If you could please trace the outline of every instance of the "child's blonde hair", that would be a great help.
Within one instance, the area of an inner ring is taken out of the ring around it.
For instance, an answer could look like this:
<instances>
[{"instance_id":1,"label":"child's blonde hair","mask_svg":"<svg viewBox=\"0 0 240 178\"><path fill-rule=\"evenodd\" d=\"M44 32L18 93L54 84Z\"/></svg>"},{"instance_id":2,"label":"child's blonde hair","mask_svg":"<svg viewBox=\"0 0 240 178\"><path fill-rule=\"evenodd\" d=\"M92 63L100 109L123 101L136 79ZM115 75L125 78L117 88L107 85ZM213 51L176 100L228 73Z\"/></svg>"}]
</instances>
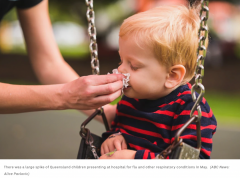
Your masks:
<instances>
[{"instance_id":1,"label":"child's blonde hair","mask_svg":"<svg viewBox=\"0 0 240 178\"><path fill-rule=\"evenodd\" d=\"M126 19L121 26L120 30L119 37L123 38L122 37L130 35L134 37L138 45L146 44L152 48L154 53L159 61L168 68L174 65L180 64L184 65L186 69L186 72L183 83L190 81L194 74L196 64L198 43L198 32L200 24L200 19L196 9L188 8L184 6L162 6L160 7L154 8L144 12L136 14Z\"/></svg>"}]
</instances>

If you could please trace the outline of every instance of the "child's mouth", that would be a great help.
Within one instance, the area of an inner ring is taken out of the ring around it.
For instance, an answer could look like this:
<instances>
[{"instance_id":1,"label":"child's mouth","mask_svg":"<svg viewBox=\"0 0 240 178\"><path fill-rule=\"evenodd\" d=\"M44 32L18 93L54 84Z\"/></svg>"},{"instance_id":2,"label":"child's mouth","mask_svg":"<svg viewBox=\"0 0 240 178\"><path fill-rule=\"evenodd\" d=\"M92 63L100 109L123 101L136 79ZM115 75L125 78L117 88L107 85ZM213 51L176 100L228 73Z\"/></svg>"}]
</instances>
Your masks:
<instances>
[{"instance_id":1,"label":"child's mouth","mask_svg":"<svg viewBox=\"0 0 240 178\"><path fill-rule=\"evenodd\" d=\"M127 87L123 89L125 91L131 88L131 86L127 86Z\"/></svg>"}]
</instances>

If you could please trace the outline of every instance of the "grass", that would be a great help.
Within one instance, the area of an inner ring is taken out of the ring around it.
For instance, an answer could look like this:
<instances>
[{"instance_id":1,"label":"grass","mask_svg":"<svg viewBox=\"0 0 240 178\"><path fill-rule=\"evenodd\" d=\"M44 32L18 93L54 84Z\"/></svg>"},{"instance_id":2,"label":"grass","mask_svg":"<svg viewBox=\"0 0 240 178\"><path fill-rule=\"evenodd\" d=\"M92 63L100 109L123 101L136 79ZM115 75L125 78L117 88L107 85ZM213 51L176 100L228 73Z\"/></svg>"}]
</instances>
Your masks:
<instances>
[{"instance_id":1,"label":"grass","mask_svg":"<svg viewBox=\"0 0 240 178\"><path fill-rule=\"evenodd\" d=\"M211 108L214 114L217 119L218 123L223 124L235 125L240 126L240 93L232 93L220 92L208 91L210 92L206 92L205 97Z\"/></svg>"}]
</instances>

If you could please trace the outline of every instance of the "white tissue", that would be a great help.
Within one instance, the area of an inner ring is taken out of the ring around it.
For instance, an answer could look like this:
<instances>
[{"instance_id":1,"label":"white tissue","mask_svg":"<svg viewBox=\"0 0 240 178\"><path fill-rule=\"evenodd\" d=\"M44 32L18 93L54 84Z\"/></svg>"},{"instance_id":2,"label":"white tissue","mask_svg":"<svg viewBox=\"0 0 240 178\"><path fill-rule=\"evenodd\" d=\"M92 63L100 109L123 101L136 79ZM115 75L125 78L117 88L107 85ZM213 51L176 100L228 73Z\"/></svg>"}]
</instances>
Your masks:
<instances>
[{"instance_id":1,"label":"white tissue","mask_svg":"<svg viewBox=\"0 0 240 178\"><path fill-rule=\"evenodd\" d=\"M114 74L121 74L125 76L125 78L123 78L123 82L122 95L124 94L123 89L128 87L129 86L128 82L130 81L130 73L121 73L117 70L119 69L113 69L112 72Z\"/></svg>"}]
</instances>

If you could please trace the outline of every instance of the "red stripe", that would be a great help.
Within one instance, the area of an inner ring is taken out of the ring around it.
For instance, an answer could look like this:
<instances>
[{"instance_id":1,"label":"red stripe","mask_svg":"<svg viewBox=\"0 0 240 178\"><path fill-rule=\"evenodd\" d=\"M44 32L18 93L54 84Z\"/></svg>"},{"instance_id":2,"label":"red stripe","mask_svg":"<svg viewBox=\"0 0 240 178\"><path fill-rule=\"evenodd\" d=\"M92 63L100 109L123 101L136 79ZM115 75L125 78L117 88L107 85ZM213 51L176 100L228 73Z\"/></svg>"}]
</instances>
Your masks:
<instances>
[{"instance_id":1,"label":"red stripe","mask_svg":"<svg viewBox=\"0 0 240 178\"><path fill-rule=\"evenodd\" d=\"M124 100L121 100L119 103L119 105L123 105L128 106L136 110L136 108L130 103Z\"/></svg>"},{"instance_id":2,"label":"red stripe","mask_svg":"<svg viewBox=\"0 0 240 178\"><path fill-rule=\"evenodd\" d=\"M201 148L201 152L202 152L208 156L210 156L211 152L212 151L208 151L205 149Z\"/></svg>"},{"instance_id":3,"label":"red stripe","mask_svg":"<svg viewBox=\"0 0 240 178\"><path fill-rule=\"evenodd\" d=\"M151 151L147 150L144 152L143 159L147 159L148 157L148 153Z\"/></svg>"},{"instance_id":4,"label":"red stripe","mask_svg":"<svg viewBox=\"0 0 240 178\"><path fill-rule=\"evenodd\" d=\"M111 123L112 126L115 126L116 124L113 120Z\"/></svg>"},{"instance_id":5,"label":"red stripe","mask_svg":"<svg viewBox=\"0 0 240 178\"><path fill-rule=\"evenodd\" d=\"M190 112L190 110L186 110L182 111L178 116L177 113L174 117L174 119L177 119L179 115L190 115L191 110Z\"/></svg>"},{"instance_id":6,"label":"red stripe","mask_svg":"<svg viewBox=\"0 0 240 178\"><path fill-rule=\"evenodd\" d=\"M184 95L191 94L191 91L185 91L181 93L178 93L177 97L178 96Z\"/></svg>"},{"instance_id":7,"label":"red stripe","mask_svg":"<svg viewBox=\"0 0 240 178\"><path fill-rule=\"evenodd\" d=\"M197 136L193 135L183 135L185 136L180 136L180 138L185 139L197 140ZM201 141L205 143L212 143L212 138L209 138L201 137ZM174 136L171 140L171 144L173 142L174 138Z\"/></svg>"},{"instance_id":8,"label":"red stripe","mask_svg":"<svg viewBox=\"0 0 240 178\"><path fill-rule=\"evenodd\" d=\"M185 104L185 101L181 99L176 100L175 102L180 104L181 105ZM173 103L174 105L174 102Z\"/></svg>"},{"instance_id":9,"label":"red stripe","mask_svg":"<svg viewBox=\"0 0 240 178\"><path fill-rule=\"evenodd\" d=\"M170 102L171 103L160 105L159 107L161 108L167 105L173 105L175 103L179 103L181 105L185 104L185 101L181 99L178 99L178 100Z\"/></svg>"},{"instance_id":10,"label":"red stripe","mask_svg":"<svg viewBox=\"0 0 240 178\"><path fill-rule=\"evenodd\" d=\"M105 132L110 132L114 131L114 129L112 129L110 130Z\"/></svg>"},{"instance_id":11,"label":"red stripe","mask_svg":"<svg viewBox=\"0 0 240 178\"><path fill-rule=\"evenodd\" d=\"M201 126L201 130L208 129L216 130L214 129L216 129L216 125L210 125L206 126ZM172 127L171 131L172 130L173 131L178 129L182 127L184 124L182 124L173 126ZM186 128L191 129L197 130L196 129L196 125L195 124L191 124Z\"/></svg>"},{"instance_id":12,"label":"red stripe","mask_svg":"<svg viewBox=\"0 0 240 178\"><path fill-rule=\"evenodd\" d=\"M209 113L203 112L202 111L202 116L209 118L211 118L213 114L211 108ZM197 116L197 112L196 110L196 114Z\"/></svg>"},{"instance_id":13,"label":"red stripe","mask_svg":"<svg viewBox=\"0 0 240 178\"><path fill-rule=\"evenodd\" d=\"M128 135L135 136L130 134L127 132L127 131L121 128L119 129L121 133L124 133Z\"/></svg>"},{"instance_id":14,"label":"red stripe","mask_svg":"<svg viewBox=\"0 0 240 178\"><path fill-rule=\"evenodd\" d=\"M153 159L155 158L155 154L152 152L150 152L150 156L152 160Z\"/></svg>"},{"instance_id":15,"label":"red stripe","mask_svg":"<svg viewBox=\"0 0 240 178\"><path fill-rule=\"evenodd\" d=\"M169 104L163 104L158 107L162 108L168 105Z\"/></svg>"},{"instance_id":16,"label":"red stripe","mask_svg":"<svg viewBox=\"0 0 240 178\"><path fill-rule=\"evenodd\" d=\"M190 114L191 111L189 110L185 110L183 111L178 115L176 115L178 114L174 115L174 119L177 119L179 115L191 115ZM202 111L202 116L207 118L211 118L213 114L211 108L209 113L203 112ZM194 115L198 115L198 112L196 111L195 110Z\"/></svg>"},{"instance_id":17,"label":"red stripe","mask_svg":"<svg viewBox=\"0 0 240 178\"><path fill-rule=\"evenodd\" d=\"M206 99L203 97L202 101L204 105L206 103Z\"/></svg>"},{"instance_id":18,"label":"red stripe","mask_svg":"<svg viewBox=\"0 0 240 178\"><path fill-rule=\"evenodd\" d=\"M116 131L118 131L118 130L122 133L124 133L128 135L131 135L123 129L117 128Z\"/></svg>"},{"instance_id":19,"label":"red stripe","mask_svg":"<svg viewBox=\"0 0 240 178\"><path fill-rule=\"evenodd\" d=\"M172 130L173 131L178 129L182 127L184 124L182 124L173 126L172 127L171 131ZM187 128L191 129L196 129L196 125L195 124L195 128L193 128L193 125L192 127L193 124L190 124Z\"/></svg>"},{"instance_id":20,"label":"red stripe","mask_svg":"<svg viewBox=\"0 0 240 178\"><path fill-rule=\"evenodd\" d=\"M212 143L212 138L209 138L201 137L201 141L205 143ZM185 136L187 137L183 136L181 137L184 139L189 139L187 138L192 139L190 138L197 140L197 136L190 135L192 136L189 137Z\"/></svg>"},{"instance_id":21,"label":"red stripe","mask_svg":"<svg viewBox=\"0 0 240 178\"><path fill-rule=\"evenodd\" d=\"M145 130L137 128L130 126L129 126L122 124L119 123L118 126L120 126L124 128L125 129L127 129L134 132L140 133L146 135L152 136L160 138L166 143L170 144L171 141L169 141L171 140L167 138L163 138L161 134L150 131Z\"/></svg>"},{"instance_id":22,"label":"red stripe","mask_svg":"<svg viewBox=\"0 0 240 178\"><path fill-rule=\"evenodd\" d=\"M171 130L171 127L164 124L161 124L147 119L143 118L130 115L122 113L117 111L118 112L116 112L118 116L125 116L126 117L135 119L151 123L155 125L156 127L165 129L170 130Z\"/></svg>"},{"instance_id":23,"label":"red stripe","mask_svg":"<svg viewBox=\"0 0 240 178\"><path fill-rule=\"evenodd\" d=\"M215 125L210 125L206 126L201 126L201 130L208 129L210 129L215 130L217 126Z\"/></svg>"},{"instance_id":24,"label":"red stripe","mask_svg":"<svg viewBox=\"0 0 240 178\"><path fill-rule=\"evenodd\" d=\"M164 110L166 111L157 110L159 111L153 112L157 114L167 115L172 117L176 114L175 113L170 111Z\"/></svg>"},{"instance_id":25,"label":"red stripe","mask_svg":"<svg viewBox=\"0 0 240 178\"><path fill-rule=\"evenodd\" d=\"M188 86L191 90L192 86L190 83L187 83Z\"/></svg>"},{"instance_id":26,"label":"red stripe","mask_svg":"<svg viewBox=\"0 0 240 178\"><path fill-rule=\"evenodd\" d=\"M139 100L134 98L135 100L139 102Z\"/></svg>"}]
</instances>

